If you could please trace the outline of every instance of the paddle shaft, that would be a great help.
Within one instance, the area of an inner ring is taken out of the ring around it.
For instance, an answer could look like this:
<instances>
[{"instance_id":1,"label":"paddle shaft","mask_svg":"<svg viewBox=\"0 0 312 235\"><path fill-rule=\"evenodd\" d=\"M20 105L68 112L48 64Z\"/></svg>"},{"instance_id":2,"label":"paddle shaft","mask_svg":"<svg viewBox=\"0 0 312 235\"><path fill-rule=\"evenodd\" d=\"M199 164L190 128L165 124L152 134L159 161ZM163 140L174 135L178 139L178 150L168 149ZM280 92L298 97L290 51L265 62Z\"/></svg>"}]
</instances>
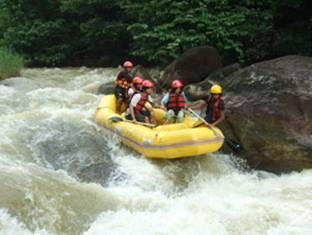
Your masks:
<instances>
[{"instance_id":1,"label":"paddle shaft","mask_svg":"<svg viewBox=\"0 0 312 235\"><path fill-rule=\"evenodd\" d=\"M218 133L213 129L215 128L204 119L194 111L190 108L188 108L188 111L192 114L197 118L200 120L210 128L213 132L215 136L218 136Z\"/></svg>"},{"instance_id":2,"label":"paddle shaft","mask_svg":"<svg viewBox=\"0 0 312 235\"><path fill-rule=\"evenodd\" d=\"M242 145L231 139L224 137L225 141L227 144L234 152L239 153L242 149L243 151L243 149ZM189 112L191 113L199 119L209 127L211 128L215 135L216 135L216 132L214 130L212 125L210 124L194 111L190 108L188 108Z\"/></svg>"}]
</instances>

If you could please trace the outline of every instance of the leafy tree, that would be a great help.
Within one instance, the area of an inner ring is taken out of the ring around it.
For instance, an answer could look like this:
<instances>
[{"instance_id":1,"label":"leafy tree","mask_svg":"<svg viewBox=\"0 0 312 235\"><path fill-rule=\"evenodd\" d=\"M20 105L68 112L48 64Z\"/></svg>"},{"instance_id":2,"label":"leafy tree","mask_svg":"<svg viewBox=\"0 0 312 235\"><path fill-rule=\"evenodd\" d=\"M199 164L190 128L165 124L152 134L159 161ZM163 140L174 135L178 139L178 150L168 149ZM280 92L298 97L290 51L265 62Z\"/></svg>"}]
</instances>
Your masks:
<instances>
[{"instance_id":1,"label":"leafy tree","mask_svg":"<svg viewBox=\"0 0 312 235\"><path fill-rule=\"evenodd\" d=\"M129 52L137 60L146 61L152 64L166 64L188 49L196 46L209 45L216 47L226 61L238 60L247 63L292 53L312 55L312 18L310 12L312 2L308 0L298 0L294 2L290 0L281 1L267 0L182 0L178 1L162 0L118 0L114 1L106 0L0 0L0 46L4 46L22 54L28 65L45 66L87 65L92 66L115 65L127 57Z\"/></svg>"},{"instance_id":2,"label":"leafy tree","mask_svg":"<svg viewBox=\"0 0 312 235\"><path fill-rule=\"evenodd\" d=\"M117 3L109 0L51 0L0 0L0 7L6 20L2 28L6 28L3 34L3 44L12 48L24 55L27 64L39 66L46 65L52 66L59 65L88 64L86 65L103 65L103 63L111 63L107 55L114 56L122 54L127 50L129 38L126 28L121 21L123 14Z\"/></svg>"},{"instance_id":3,"label":"leafy tree","mask_svg":"<svg viewBox=\"0 0 312 235\"><path fill-rule=\"evenodd\" d=\"M10 50L9 50L6 48L0 47L0 80L3 79L10 77L19 75L22 68L24 67L23 58Z\"/></svg>"},{"instance_id":4,"label":"leafy tree","mask_svg":"<svg viewBox=\"0 0 312 235\"><path fill-rule=\"evenodd\" d=\"M129 17L131 23L128 28L133 36L133 55L142 56L153 62L159 62L166 63L184 51L192 47L200 45L211 45L216 47L221 51L224 56L233 56L237 57L241 60L245 59L247 55L245 50L252 45L257 50L262 50L264 44L269 40L272 33L272 11L266 5L264 0L260 4L255 1L236 1L224 0L220 1L214 0L188 1L152 0L145 1L139 0L132 1L125 0L124 7L127 12L130 12Z\"/></svg>"},{"instance_id":5,"label":"leafy tree","mask_svg":"<svg viewBox=\"0 0 312 235\"><path fill-rule=\"evenodd\" d=\"M77 39L77 43L75 53L79 57L83 57L90 61L94 65L108 64L112 64L111 59L116 57L115 64L119 62L120 58L124 56L128 51L128 44L131 39L129 34L126 29L126 25L122 22L124 14L119 6L119 1L101 0L62 0L61 12L68 17L67 22L72 21L75 19L80 19L74 23L75 32L80 36Z\"/></svg>"}]
</instances>

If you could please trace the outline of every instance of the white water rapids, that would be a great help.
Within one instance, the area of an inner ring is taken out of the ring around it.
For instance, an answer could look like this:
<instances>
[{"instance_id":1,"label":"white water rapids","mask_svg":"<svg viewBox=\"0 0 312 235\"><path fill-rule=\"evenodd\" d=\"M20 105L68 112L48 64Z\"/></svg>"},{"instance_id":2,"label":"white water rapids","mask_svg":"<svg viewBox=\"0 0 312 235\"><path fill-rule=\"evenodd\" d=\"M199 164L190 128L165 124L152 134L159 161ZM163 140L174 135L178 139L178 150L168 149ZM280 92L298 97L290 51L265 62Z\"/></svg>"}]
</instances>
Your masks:
<instances>
[{"instance_id":1,"label":"white water rapids","mask_svg":"<svg viewBox=\"0 0 312 235\"><path fill-rule=\"evenodd\" d=\"M144 158L130 149L120 144L118 140L94 122L95 111L100 98L96 93L97 89L102 83L113 79L116 73L116 69L28 69L23 72L23 76L0 81L0 234L49 234L122 235L197 235L233 234L260 235L264 234L277 235L312 235L312 169L279 176L265 172L244 170L244 165L233 156L221 154L216 154L179 160L152 160Z\"/></svg>"}]
</instances>

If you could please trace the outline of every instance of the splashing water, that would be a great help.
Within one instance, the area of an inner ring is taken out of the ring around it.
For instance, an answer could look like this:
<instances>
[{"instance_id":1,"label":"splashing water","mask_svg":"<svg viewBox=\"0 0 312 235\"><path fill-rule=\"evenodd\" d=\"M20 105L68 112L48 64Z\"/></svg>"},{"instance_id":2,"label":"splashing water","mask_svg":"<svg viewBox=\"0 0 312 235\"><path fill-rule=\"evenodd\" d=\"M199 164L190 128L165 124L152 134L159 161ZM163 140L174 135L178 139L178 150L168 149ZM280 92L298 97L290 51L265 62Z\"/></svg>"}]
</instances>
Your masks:
<instances>
[{"instance_id":1,"label":"splashing water","mask_svg":"<svg viewBox=\"0 0 312 235\"><path fill-rule=\"evenodd\" d=\"M231 155L216 154L179 160L153 160L145 158L119 143L117 138L94 123L95 110L100 98L96 89L104 82L113 80L116 73L116 69L80 69L28 69L23 72L23 76L0 81L0 206L0 234L108 234L112 235L149 234L205 235L210 234L270 234L274 235L287 234L312 234L312 169L279 176L259 171L244 171L244 165Z\"/></svg>"}]
</instances>

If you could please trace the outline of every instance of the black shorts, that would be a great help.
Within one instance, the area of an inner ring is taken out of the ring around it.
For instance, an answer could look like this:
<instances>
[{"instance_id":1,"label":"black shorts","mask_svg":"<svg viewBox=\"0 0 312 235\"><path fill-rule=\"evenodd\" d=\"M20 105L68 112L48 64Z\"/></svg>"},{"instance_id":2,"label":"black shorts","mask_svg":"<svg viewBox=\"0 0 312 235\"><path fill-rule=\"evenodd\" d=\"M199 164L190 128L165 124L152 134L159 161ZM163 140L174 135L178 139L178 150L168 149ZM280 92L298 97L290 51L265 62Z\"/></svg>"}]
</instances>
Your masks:
<instances>
[{"instance_id":1,"label":"black shorts","mask_svg":"<svg viewBox=\"0 0 312 235\"><path fill-rule=\"evenodd\" d=\"M149 111L145 109L143 109L140 114L144 116L150 117L151 115L150 111Z\"/></svg>"},{"instance_id":2,"label":"black shorts","mask_svg":"<svg viewBox=\"0 0 312 235\"><path fill-rule=\"evenodd\" d=\"M148 111L141 111L141 113L137 114L135 114L135 117L137 121L141 122L145 122L145 117L150 117L150 112ZM124 117L128 120L132 120L132 118L131 114L128 114Z\"/></svg>"},{"instance_id":3,"label":"black shorts","mask_svg":"<svg viewBox=\"0 0 312 235\"><path fill-rule=\"evenodd\" d=\"M123 101L127 100L126 99L126 89L118 86L119 87L115 87L115 93L116 99L121 99Z\"/></svg>"},{"instance_id":4,"label":"black shorts","mask_svg":"<svg viewBox=\"0 0 312 235\"><path fill-rule=\"evenodd\" d=\"M177 117L178 112L183 108L171 108L174 112ZM169 110L169 109L168 108L168 110Z\"/></svg>"},{"instance_id":5,"label":"black shorts","mask_svg":"<svg viewBox=\"0 0 312 235\"><path fill-rule=\"evenodd\" d=\"M207 123L213 123L210 116L206 115L204 119Z\"/></svg>"}]
</instances>

